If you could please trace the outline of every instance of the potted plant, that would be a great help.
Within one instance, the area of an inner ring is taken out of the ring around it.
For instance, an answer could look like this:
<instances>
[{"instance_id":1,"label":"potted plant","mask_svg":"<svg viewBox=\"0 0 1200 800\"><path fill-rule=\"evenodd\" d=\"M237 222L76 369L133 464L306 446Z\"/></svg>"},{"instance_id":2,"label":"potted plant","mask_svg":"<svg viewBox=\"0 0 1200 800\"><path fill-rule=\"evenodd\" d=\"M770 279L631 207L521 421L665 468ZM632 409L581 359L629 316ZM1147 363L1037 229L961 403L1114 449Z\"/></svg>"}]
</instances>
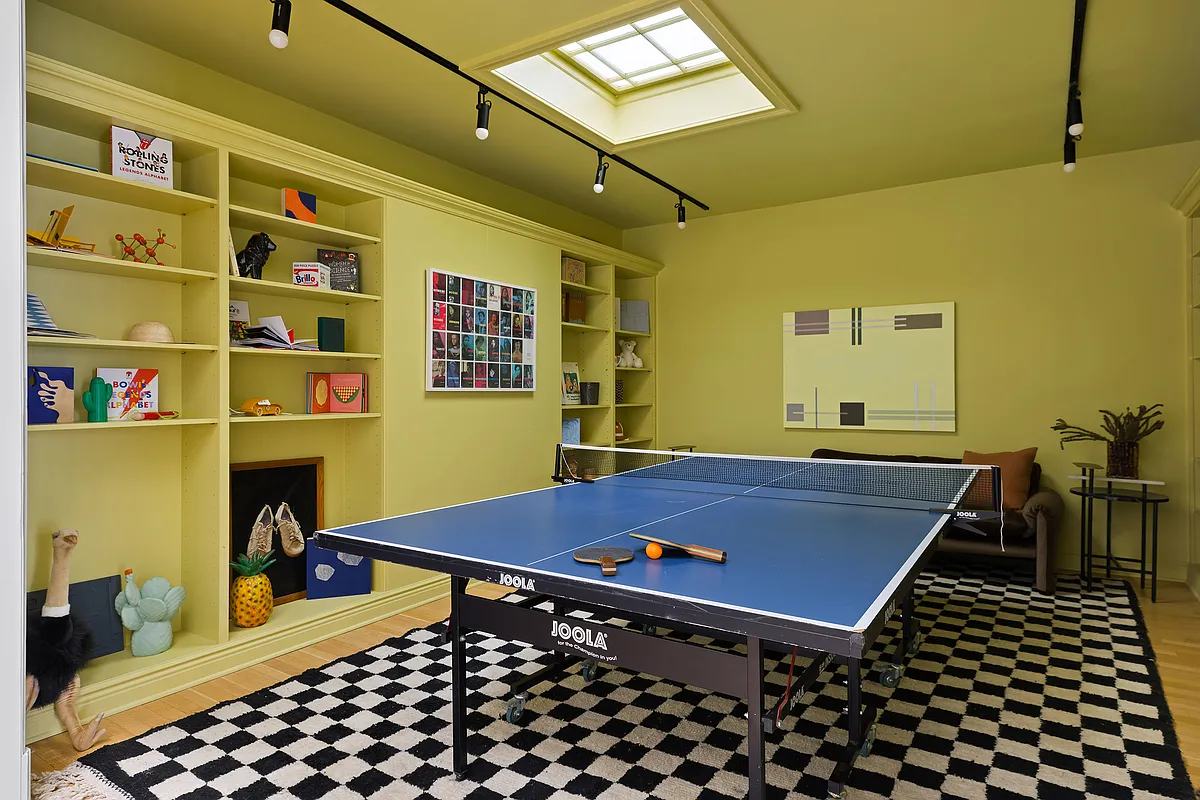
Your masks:
<instances>
[{"instance_id":1,"label":"potted plant","mask_svg":"<svg viewBox=\"0 0 1200 800\"><path fill-rule=\"evenodd\" d=\"M1141 405L1136 413L1127 407L1126 412L1117 414L1106 410L1100 410L1103 418L1102 427L1107 435L1101 434L1068 424L1060 417L1051 428L1060 434L1060 449L1066 442L1081 441L1103 441L1107 443L1107 473L1109 477L1138 479L1138 463L1139 441L1163 427L1164 421L1160 419L1162 404L1156 404L1149 407Z\"/></svg>"}]
</instances>

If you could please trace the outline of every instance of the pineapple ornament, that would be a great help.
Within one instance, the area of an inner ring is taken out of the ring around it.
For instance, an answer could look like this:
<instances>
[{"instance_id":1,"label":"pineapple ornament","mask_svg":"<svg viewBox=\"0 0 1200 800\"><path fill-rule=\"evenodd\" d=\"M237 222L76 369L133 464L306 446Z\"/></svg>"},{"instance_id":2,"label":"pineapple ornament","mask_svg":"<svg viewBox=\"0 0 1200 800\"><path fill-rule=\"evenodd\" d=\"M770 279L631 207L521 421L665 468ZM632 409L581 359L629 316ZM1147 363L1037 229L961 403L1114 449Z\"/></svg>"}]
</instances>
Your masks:
<instances>
[{"instance_id":1,"label":"pineapple ornament","mask_svg":"<svg viewBox=\"0 0 1200 800\"><path fill-rule=\"evenodd\" d=\"M257 627L266 623L273 611L273 592L270 580L265 574L265 570L274 563L273 550L252 556L242 554L238 556L238 561L229 563L238 574L232 582L230 592L230 617L237 627L248 628Z\"/></svg>"}]
</instances>

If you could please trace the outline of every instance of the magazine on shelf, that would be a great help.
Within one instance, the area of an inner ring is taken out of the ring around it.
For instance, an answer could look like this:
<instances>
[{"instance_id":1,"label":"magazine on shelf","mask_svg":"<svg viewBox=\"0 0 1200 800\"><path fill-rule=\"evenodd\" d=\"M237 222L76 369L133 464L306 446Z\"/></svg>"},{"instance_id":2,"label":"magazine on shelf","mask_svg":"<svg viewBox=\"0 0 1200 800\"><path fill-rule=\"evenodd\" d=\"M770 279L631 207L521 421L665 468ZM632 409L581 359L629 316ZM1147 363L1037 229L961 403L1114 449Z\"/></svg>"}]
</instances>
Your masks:
<instances>
[{"instance_id":1,"label":"magazine on shelf","mask_svg":"<svg viewBox=\"0 0 1200 800\"><path fill-rule=\"evenodd\" d=\"M27 336L49 336L70 338L91 339L97 339L96 335L59 328L37 294L27 293L26 306Z\"/></svg>"},{"instance_id":2,"label":"magazine on shelf","mask_svg":"<svg viewBox=\"0 0 1200 800\"><path fill-rule=\"evenodd\" d=\"M306 339L296 340L292 331L288 329L281 316L258 317L258 325L248 327L246 331L246 338L236 342L230 343L236 346L291 350L317 351L316 339Z\"/></svg>"}]
</instances>

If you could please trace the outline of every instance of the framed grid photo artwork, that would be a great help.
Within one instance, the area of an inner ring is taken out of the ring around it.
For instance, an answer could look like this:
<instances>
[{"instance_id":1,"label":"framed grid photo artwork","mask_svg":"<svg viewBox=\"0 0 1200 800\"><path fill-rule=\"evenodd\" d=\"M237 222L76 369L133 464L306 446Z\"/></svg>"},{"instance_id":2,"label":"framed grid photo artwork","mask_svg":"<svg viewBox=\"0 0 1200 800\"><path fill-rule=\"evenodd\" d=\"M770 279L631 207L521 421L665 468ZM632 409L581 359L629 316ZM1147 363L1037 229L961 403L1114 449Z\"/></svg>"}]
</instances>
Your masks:
<instances>
[{"instance_id":1,"label":"framed grid photo artwork","mask_svg":"<svg viewBox=\"0 0 1200 800\"><path fill-rule=\"evenodd\" d=\"M536 289L430 268L427 272L426 328L427 340L426 391L532 391L536 389Z\"/></svg>"}]
</instances>

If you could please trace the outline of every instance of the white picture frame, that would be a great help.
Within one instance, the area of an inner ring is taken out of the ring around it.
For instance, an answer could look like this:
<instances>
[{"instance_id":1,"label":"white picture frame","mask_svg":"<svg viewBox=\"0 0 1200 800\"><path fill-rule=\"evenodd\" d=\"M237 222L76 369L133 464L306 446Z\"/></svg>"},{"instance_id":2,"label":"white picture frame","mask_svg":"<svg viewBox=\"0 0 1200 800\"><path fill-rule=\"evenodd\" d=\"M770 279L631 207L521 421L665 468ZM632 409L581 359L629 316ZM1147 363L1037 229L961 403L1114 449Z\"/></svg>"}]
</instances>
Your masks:
<instances>
[{"instance_id":1,"label":"white picture frame","mask_svg":"<svg viewBox=\"0 0 1200 800\"><path fill-rule=\"evenodd\" d=\"M430 268L426 270L425 325L426 346L425 389L431 392L531 392L537 389L537 290L531 287L489 279L449 269ZM463 369L471 370L471 386L463 386ZM521 386L514 386L514 367L520 367ZM514 336L517 317L521 321L521 336ZM482 314L485 333L479 335L477 328ZM479 287L484 291L482 305L477 302ZM478 341L482 336L485 349L480 353ZM514 305L519 297L522 310L517 312ZM463 321L468 309L471 314L470 323Z\"/></svg>"}]
</instances>

